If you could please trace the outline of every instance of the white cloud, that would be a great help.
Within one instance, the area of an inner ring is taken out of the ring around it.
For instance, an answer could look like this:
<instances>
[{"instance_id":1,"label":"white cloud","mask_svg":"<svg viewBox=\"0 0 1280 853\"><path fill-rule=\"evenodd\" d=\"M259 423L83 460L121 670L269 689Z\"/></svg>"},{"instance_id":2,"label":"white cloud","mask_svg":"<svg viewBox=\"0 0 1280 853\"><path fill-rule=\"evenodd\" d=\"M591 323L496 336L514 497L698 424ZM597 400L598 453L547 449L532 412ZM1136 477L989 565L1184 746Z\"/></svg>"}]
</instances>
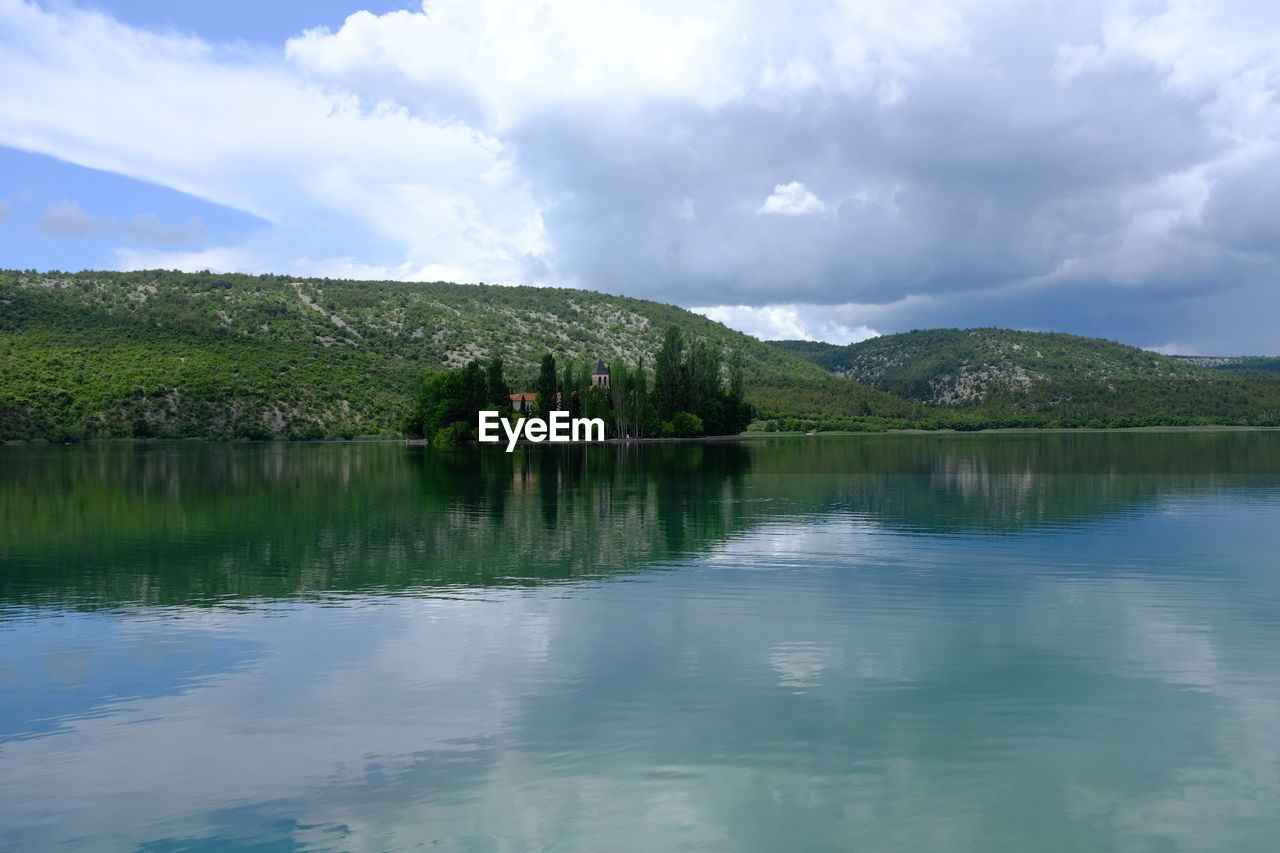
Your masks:
<instances>
[{"instance_id":1,"label":"white cloud","mask_svg":"<svg viewBox=\"0 0 1280 853\"><path fill-rule=\"evenodd\" d=\"M1166 355L1201 355L1193 345L1176 342L1169 342L1160 345L1144 347L1146 349L1158 353Z\"/></svg>"},{"instance_id":2,"label":"white cloud","mask_svg":"<svg viewBox=\"0 0 1280 853\"><path fill-rule=\"evenodd\" d=\"M569 284L703 306L867 306L885 309L872 320L830 322L801 310L807 335L940 324L995 324L1077 331L1134 341L1177 339L1208 351L1211 340L1270 341L1267 313L1279 310L1280 238L1268 202L1280 158L1280 113L1270 82L1280 76L1280 11L1261 2L1033 5L1014 7L982 0L800 4L603 0L536 5L514 0L438 0L422 11L353 14L339 29L302 32L273 56L129 28L92 11L0 0L0 143L183 191L258 216L264 226L234 243L186 251L121 249L118 263L325 274Z\"/></svg>"},{"instance_id":3,"label":"white cloud","mask_svg":"<svg viewBox=\"0 0 1280 853\"><path fill-rule=\"evenodd\" d=\"M388 97L434 114L452 112L482 121L488 128L505 129L567 103L594 105L618 119L650 100L686 102L708 110L750 100L816 91L877 92L887 81L910 77L920 56L952 57L966 52L966 27L954 4L935 0L908 0L890 10L868 3L813 3L781 11L774 3L719 0L691 5L680 0L573 0L552 4L531 4L522 0L432 0L421 13L404 11L378 16L358 11L336 33L320 27L290 40L285 51L290 61L310 76L376 101ZM825 48L818 59L812 50L816 39Z\"/></svg>"},{"instance_id":4,"label":"white cloud","mask_svg":"<svg viewBox=\"0 0 1280 853\"><path fill-rule=\"evenodd\" d=\"M690 309L722 324L764 340L811 340L843 345L879 336L880 332L864 324L849 324L833 318L858 312L862 306L843 306L777 305L758 307L744 305L726 306L697 307Z\"/></svg>"},{"instance_id":5,"label":"white cloud","mask_svg":"<svg viewBox=\"0 0 1280 853\"><path fill-rule=\"evenodd\" d=\"M501 168L507 155L501 142L458 122L427 122L390 103L366 111L349 95L325 91L284 65L266 59L224 54L195 40L132 30L91 11L48 12L11 0L0 1L0 74L1 82L0 142L167 186L259 216L272 227L237 251L223 252L256 268L286 269L296 258L330 250L339 266L352 249L373 266L404 268L409 278L442 262L469 280L520 280L544 246L539 212L518 176Z\"/></svg>"},{"instance_id":6,"label":"white cloud","mask_svg":"<svg viewBox=\"0 0 1280 853\"><path fill-rule=\"evenodd\" d=\"M794 216L826 211L826 205L802 183L797 182L776 185L773 192L759 208L758 212Z\"/></svg>"}]
</instances>

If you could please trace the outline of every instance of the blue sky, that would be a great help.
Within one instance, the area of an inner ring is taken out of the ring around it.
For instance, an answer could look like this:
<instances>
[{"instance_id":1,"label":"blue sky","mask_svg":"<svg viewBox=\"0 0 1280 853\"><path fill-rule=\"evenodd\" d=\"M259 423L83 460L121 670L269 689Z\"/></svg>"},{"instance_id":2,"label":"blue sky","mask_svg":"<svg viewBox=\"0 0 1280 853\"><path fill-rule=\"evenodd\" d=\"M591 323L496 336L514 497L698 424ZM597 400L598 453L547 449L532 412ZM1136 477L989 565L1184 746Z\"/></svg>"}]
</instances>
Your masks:
<instances>
[{"instance_id":1,"label":"blue sky","mask_svg":"<svg viewBox=\"0 0 1280 853\"><path fill-rule=\"evenodd\" d=\"M478 281L576 286L681 304L760 336L851 340L914 327L994 325L1097 335L1175 353L1280 353L1272 317L1280 315L1280 109L1274 93L1280 76L1280 10L1268 3L1183 0L1011 5L991 0L907 0L892 4L823 0L787 8L768 2L437 0L429 3L59 2L0 0L0 266L15 268L180 268L382 279Z\"/></svg>"},{"instance_id":2,"label":"blue sky","mask_svg":"<svg viewBox=\"0 0 1280 853\"><path fill-rule=\"evenodd\" d=\"M221 241L234 242L265 223L253 216L158 185L11 148L0 148L0 175L6 176L5 203L10 216L0 227L0 264L8 268L74 270L117 267L114 251L118 246L150 246L157 235L182 248L193 248ZM120 228L142 213L152 213L160 223L179 230L171 236L143 231L130 234ZM195 216L208 235L183 232L181 226ZM69 211L68 204L76 205L83 216L49 217L50 211Z\"/></svg>"},{"instance_id":3,"label":"blue sky","mask_svg":"<svg viewBox=\"0 0 1280 853\"><path fill-rule=\"evenodd\" d=\"M130 26L152 30L187 33L211 41L233 42L237 41L272 48L305 30L320 27L338 29L352 12L364 10L379 14L401 9L418 9L420 4L409 2L356 2L349 0L222 0L214 3L185 0L122 0L118 2L97 2L81 4L82 8L99 10Z\"/></svg>"}]
</instances>

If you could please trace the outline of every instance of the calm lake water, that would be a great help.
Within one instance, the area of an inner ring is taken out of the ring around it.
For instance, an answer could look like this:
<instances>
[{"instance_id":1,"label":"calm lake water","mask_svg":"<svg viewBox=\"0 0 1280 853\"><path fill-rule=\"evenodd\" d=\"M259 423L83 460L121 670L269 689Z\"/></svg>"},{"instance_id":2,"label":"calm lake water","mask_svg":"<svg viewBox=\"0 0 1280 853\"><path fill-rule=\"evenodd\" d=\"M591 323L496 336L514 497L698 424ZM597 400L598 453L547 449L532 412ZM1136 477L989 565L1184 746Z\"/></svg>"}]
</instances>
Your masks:
<instances>
[{"instance_id":1,"label":"calm lake water","mask_svg":"<svg viewBox=\"0 0 1280 853\"><path fill-rule=\"evenodd\" d=\"M704 444L445 452L393 444L227 445L172 444L0 449L0 848L19 850L411 850L1277 851L1280 847L1280 432L819 437Z\"/></svg>"}]
</instances>

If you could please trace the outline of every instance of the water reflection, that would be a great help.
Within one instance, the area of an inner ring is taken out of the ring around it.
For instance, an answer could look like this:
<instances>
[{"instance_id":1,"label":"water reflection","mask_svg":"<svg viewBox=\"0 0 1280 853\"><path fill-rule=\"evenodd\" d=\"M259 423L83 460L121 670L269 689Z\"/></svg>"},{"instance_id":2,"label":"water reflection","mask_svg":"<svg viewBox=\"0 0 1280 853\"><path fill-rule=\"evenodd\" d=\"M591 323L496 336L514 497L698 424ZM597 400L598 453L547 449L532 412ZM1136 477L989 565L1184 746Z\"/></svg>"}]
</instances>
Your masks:
<instances>
[{"instance_id":1,"label":"water reflection","mask_svg":"<svg viewBox=\"0 0 1280 853\"><path fill-rule=\"evenodd\" d=\"M737 443L649 447L547 448L539 452L442 452L398 445L183 446L6 452L0 504L0 603L81 607L212 603L330 592L487 586L582 577L623 570L709 545L748 523L752 509L737 499L753 457Z\"/></svg>"},{"instance_id":2,"label":"water reflection","mask_svg":"<svg viewBox=\"0 0 1280 853\"><path fill-rule=\"evenodd\" d=\"M1261 431L1194 434L825 437L697 444L528 448L513 454L382 445L152 445L0 450L0 614L16 605L92 607L211 603L323 593L491 586L590 577L654 566L708 548L769 521L809 515L856 514L881 529L935 533L1063 527L1144 509L1170 497L1208 491L1267 491L1280 473L1280 435Z\"/></svg>"},{"instance_id":3,"label":"water reflection","mask_svg":"<svg viewBox=\"0 0 1280 853\"><path fill-rule=\"evenodd\" d=\"M1280 504L1280 433L1210 435L869 437L450 454L397 446L210 447L201 445L5 452L0 458L0 593L0 848L363 850L679 849L1072 850L1088 849L1267 850L1277 837L1280 605L1275 514Z\"/></svg>"}]
</instances>

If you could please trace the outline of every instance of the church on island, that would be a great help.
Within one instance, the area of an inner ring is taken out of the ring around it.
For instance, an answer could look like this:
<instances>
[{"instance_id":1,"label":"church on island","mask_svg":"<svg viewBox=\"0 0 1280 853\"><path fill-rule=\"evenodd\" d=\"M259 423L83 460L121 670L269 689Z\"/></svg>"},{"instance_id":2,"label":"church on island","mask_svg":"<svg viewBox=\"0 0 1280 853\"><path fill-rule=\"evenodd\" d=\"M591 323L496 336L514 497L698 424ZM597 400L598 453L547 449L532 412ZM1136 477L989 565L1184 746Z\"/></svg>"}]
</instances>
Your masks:
<instances>
[{"instance_id":1,"label":"church on island","mask_svg":"<svg viewBox=\"0 0 1280 853\"><path fill-rule=\"evenodd\" d=\"M522 412L531 410L535 407L537 400L537 394L532 392L510 393L510 404L513 411ZM606 391L610 390L610 368L599 358L590 378L591 387L600 388ZM557 405L561 401L557 399Z\"/></svg>"}]
</instances>

